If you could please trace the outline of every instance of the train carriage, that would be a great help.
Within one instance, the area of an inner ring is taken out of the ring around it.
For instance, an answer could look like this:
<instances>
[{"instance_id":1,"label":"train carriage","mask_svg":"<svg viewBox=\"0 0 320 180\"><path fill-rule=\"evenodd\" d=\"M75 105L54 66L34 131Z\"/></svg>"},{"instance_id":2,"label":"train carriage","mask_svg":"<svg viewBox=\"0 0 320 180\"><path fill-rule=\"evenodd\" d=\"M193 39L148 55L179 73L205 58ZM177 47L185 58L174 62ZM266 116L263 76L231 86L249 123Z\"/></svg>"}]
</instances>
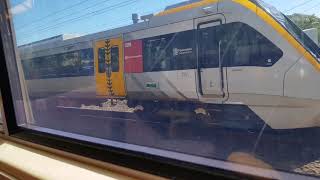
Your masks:
<instances>
[{"instance_id":1,"label":"train carriage","mask_svg":"<svg viewBox=\"0 0 320 180\"><path fill-rule=\"evenodd\" d=\"M243 109L252 111L274 129L288 129L320 126L320 101L319 89L320 51L319 47L284 15L272 7L259 0L204 0L191 2L181 6L173 7L132 25L72 39L48 43L48 47L38 44L21 47L21 56L28 88L29 94L38 94L41 90L45 93L79 92L80 96L94 96L106 98L125 98L131 101L138 101L142 102L151 101L181 101L205 103L221 105L225 108L243 107ZM33 65L38 63L43 64L46 76L39 76L33 71L42 69ZM27 58L31 51L38 51L39 55L32 54L32 59Z\"/></svg>"}]
</instances>

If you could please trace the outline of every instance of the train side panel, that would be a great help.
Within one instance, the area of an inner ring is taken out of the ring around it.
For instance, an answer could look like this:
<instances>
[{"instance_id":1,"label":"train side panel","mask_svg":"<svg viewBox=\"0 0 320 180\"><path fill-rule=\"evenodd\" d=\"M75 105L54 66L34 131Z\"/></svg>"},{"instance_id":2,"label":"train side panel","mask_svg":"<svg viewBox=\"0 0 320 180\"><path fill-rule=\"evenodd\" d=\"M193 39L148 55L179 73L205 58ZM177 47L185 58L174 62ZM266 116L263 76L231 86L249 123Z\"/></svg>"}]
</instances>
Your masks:
<instances>
[{"instance_id":1,"label":"train side panel","mask_svg":"<svg viewBox=\"0 0 320 180\"><path fill-rule=\"evenodd\" d=\"M176 100L187 101L198 100L195 81L196 81L195 70L180 70L176 71L167 71L157 72L135 73L129 73L125 75L128 89L128 98L132 99L145 100Z\"/></svg>"},{"instance_id":2,"label":"train side panel","mask_svg":"<svg viewBox=\"0 0 320 180\"><path fill-rule=\"evenodd\" d=\"M124 35L125 39L124 48L125 46L125 78L127 90L127 95L129 99L148 100L180 100L189 101L198 99L197 92L195 66L196 68L196 51L194 39L193 25L193 21L189 20L158 27L130 33Z\"/></svg>"},{"instance_id":3,"label":"train side panel","mask_svg":"<svg viewBox=\"0 0 320 180\"><path fill-rule=\"evenodd\" d=\"M288 72L286 75L285 82L284 90L285 96L295 100L295 103L291 105L294 106L295 110L294 116L291 121L303 127L310 127L315 125L320 126L320 97L319 93L320 85L320 80L319 71L312 66L303 56ZM303 106L300 105L304 102Z\"/></svg>"}]
</instances>

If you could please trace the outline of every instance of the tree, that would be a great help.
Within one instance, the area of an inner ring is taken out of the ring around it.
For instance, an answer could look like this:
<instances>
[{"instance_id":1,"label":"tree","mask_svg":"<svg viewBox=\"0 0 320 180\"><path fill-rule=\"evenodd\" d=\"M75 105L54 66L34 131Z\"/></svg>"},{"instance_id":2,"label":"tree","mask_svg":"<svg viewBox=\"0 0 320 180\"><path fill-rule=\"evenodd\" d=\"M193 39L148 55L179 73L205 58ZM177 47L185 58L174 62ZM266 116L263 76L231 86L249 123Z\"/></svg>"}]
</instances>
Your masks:
<instances>
[{"instance_id":1,"label":"tree","mask_svg":"<svg viewBox=\"0 0 320 180\"><path fill-rule=\"evenodd\" d=\"M316 28L318 29L318 36L320 39L320 18L315 15L310 15L298 14L295 14L287 16L302 29L305 30L305 29Z\"/></svg>"}]
</instances>

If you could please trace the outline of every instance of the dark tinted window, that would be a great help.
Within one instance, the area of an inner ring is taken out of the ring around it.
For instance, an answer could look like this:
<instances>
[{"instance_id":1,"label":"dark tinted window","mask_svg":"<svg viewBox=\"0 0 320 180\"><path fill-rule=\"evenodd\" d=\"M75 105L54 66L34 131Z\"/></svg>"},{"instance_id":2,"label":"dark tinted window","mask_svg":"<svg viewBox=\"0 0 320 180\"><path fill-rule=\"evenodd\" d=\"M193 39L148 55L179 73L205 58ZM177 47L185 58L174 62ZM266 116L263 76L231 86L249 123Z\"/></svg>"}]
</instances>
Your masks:
<instances>
[{"instance_id":1,"label":"dark tinted window","mask_svg":"<svg viewBox=\"0 0 320 180\"><path fill-rule=\"evenodd\" d=\"M200 67L205 68L211 68L219 66L219 41L220 43L220 54L223 67L224 66L259 66L266 67L271 66L274 64L282 57L283 53L280 49L269 40L257 31L248 25L241 23L232 23L215 26L201 29L198 30L199 56L199 63Z\"/></svg>"},{"instance_id":2,"label":"dark tinted window","mask_svg":"<svg viewBox=\"0 0 320 180\"><path fill-rule=\"evenodd\" d=\"M92 49L84 49L84 50L69 52L61 54L57 54L48 56L44 56L26 60L22 60L22 64L26 80L27 79L34 79L57 78L63 77L84 76L94 75L94 69L93 54Z\"/></svg>"},{"instance_id":3,"label":"dark tinted window","mask_svg":"<svg viewBox=\"0 0 320 180\"><path fill-rule=\"evenodd\" d=\"M221 38L222 37L217 36L217 32L218 28L216 27L212 27L202 28L202 26L199 26L198 33L198 46L199 67L202 68L211 68L218 67L219 65L219 42ZM202 25L205 26L205 24Z\"/></svg>"},{"instance_id":4,"label":"dark tinted window","mask_svg":"<svg viewBox=\"0 0 320 180\"><path fill-rule=\"evenodd\" d=\"M224 25L220 26L219 34L225 34L221 49L224 51L222 55L224 61L228 61L228 66L259 66L266 67L271 66L274 64L282 57L283 53L280 49L269 40L257 31L248 25L241 23L232 23Z\"/></svg>"},{"instance_id":5,"label":"dark tinted window","mask_svg":"<svg viewBox=\"0 0 320 180\"><path fill-rule=\"evenodd\" d=\"M143 48L144 71L165 71L174 70L191 69L195 68L196 61L195 54L195 44L193 36L193 31L187 31L183 32L175 33L144 39Z\"/></svg>"},{"instance_id":6,"label":"dark tinted window","mask_svg":"<svg viewBox=\"0 0 320 180\"><path fill-rule=\"evenodd\" d=\"M29 77L37 79L44 78L52 78L56 77L59 72L58 73L59 63L57 58L55 55L51 55L49 56L39 57L32 60L33 61L28 63L28 68L32 68L25 71L28 72L29 76Z\"/></svg>"},{"instance_id":7,"label":"dark tinted window","mask_svg":"<svg viewBox=\"0 0 320 180\"><path fill-rule=\"evenodd\" d=\"M33 78L32 75L33 77L33 73L32 68L33 70L32 64L32 60L30 59L26 60L22 60L22 65L25 77L25 79L26 79L28 80Z\"/></svg>"},{"instance_id":8,"label":"dark tinted window","mask_svg":"<svg viewBox=\"0 0 320 180\"><path fill-rule=\"evenodd\" d=\"M81 66L80 73L82 75L93 75L94 73L94 64L93 49L91 48L89 49L84 49L79 51L80 55Z\"/></svg>"},{"instance_id":9,"label":"dark tinted window","mask_svg":"<svg viewBox=\"0 0 320 180\"><path fill-rule=\"evenodd\" d=\"M78 52L68 52L63 54L59 57L61 69L60 67L60 75L63 76L75 76L79 74L80 67L80 63L79 54Z\"/></svg>"},{"instance_id":10,"label":"dark tinted window","mask_svg":"<svg viewBox=\"0 0 320 180\"><path fill-rule=\"evenodd\" d=\"M104 73L106 69L106 65L105 54L105 49L103 48L99 48L98 51L98 72L100 73Z\"/></svg>"},{"instance_id":11,"label":"dark tinted window","mask_svg":"<svg viewBox=\"0 0 320 180\"><path fill-rule=\"evenodd\" d=\"M112 72L119 72L119 48L117 47L112 47L111 50L111 62Z\"/></svg>"},{"instance_id":12,"label":"dark tinted window","mask_svg":"<svg viewBox=\"0 0 320 180\"><path fill-rule=\"evenodd\" d=\"M47 56L42 58L42 69L43 67L42 72L43 70L42 75L45 79L45 77L51 78L49 77L56 77L58 75L59 71L59 66L60 66L58 61L58 57L55 55L51 55L53 56Z\"/></svg>"}]
</instances>

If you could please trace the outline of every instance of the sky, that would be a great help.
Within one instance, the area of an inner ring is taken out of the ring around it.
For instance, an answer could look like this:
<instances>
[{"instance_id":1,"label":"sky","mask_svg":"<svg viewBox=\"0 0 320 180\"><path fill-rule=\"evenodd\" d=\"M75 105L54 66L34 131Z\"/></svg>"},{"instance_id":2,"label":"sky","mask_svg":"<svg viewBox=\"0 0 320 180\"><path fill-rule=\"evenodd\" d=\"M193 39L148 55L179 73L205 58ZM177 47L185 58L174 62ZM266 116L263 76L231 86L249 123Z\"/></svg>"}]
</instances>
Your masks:
<instances>
[{"instance_id":1,"label":"sky","mask_svg":"<svg viewBox=\"0 0 320 180\"><path fill-rule=\"evenodd\" d=\"M166 6L181 2L186 0L10 0L10 5L18 45L29 43L61 34L84 35L115 28L130 24L132 23L131 17L132 13L137 13L140 15L144 15L158 12L163 10ZM320 0L264 0L286 14L300 13L309 14L314 14L320 17Z\"/></svg>"}]
</instances>

